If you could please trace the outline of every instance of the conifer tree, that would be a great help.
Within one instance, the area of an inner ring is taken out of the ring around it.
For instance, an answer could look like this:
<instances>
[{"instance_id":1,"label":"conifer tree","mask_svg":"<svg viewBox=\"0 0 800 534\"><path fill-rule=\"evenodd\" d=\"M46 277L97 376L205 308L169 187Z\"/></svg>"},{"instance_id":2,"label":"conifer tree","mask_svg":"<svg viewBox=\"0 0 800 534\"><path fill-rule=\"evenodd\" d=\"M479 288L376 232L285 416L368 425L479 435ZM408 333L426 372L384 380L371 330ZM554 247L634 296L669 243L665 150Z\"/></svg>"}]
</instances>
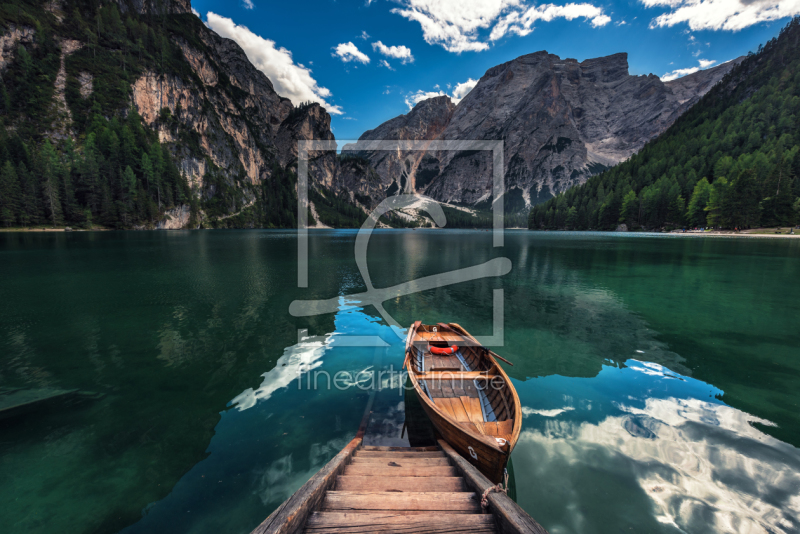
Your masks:
<instances>
[{"instance_id":1,"label":"conifer tree","mask_svg":"<svg viewBox=\"0 0 800 534\"><path fill-rule=\"evenodd\" d=\"M687 219L690 226L705 227L707 223L707 214L705 209L708 204L711 192L711 186L706 178L702 178L695 186L687 211Z\"/></svg>"},{"instance_id":2,"label":"conifer tree","mask_svg":"<svg viewBox=\"0 0 800 534\"><path fill-rule=\"evenodd\" d=\"M46 140L39 156L40 161L41 179L41 189L45 207L48 213L48 217L52 223L53 227L62 222L62 215L60 203L58 178L59 172L59 168L58 155L49 140Z\"/></svg>"},{"instance_id":3,"label":"conifer tree","mask_svg":"<svg viewBox=\"0 0 800 534\"><path fill-rule=\"evenodd\" d=\"M20 194L18 176L15 168L11 161L6 161L0 172L0 221L7 227L14 225L17 219L20 208Z\"/></svg>"}]
</instances>

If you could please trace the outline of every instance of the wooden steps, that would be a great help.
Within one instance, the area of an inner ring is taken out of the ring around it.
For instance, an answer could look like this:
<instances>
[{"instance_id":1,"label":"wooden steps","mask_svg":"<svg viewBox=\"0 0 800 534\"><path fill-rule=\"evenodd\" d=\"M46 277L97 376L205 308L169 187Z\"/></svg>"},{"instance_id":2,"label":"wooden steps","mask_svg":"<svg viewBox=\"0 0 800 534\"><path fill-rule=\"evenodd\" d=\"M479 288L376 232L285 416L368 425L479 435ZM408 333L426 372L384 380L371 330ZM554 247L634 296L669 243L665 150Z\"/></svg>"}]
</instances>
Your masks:
<instances>
[{"instance_id":1,"label":"wooden steps","mask_svg":"<svg viewBox=\"0 0 800 534\"><path fill-rule=\"evenodd\" d=\"M439 515L406 515L381 513L377 514L345 513L313 512L306 523L305 533L355 533L410 534L415 533L438 534L455 534L459 533L482 534L496 533L493 515L484 514L447 516Z\"/></svg>"},{"instance_id":2,"label":"wooden steps","mask_svg":"<svg viewBox=\"0 0 800 534\"><path fill-rule=\"evenodd\" d=\"M436 447L362 447L355 451L350 462L340 471L332 488L326 491L320 503L307 519L304 533L426 533L433 534L456 533L495 533L496 529L494 515L483 513L480 504L480 496L468 489L464 479L443 451Z\"/></svg>"}]
</instances>

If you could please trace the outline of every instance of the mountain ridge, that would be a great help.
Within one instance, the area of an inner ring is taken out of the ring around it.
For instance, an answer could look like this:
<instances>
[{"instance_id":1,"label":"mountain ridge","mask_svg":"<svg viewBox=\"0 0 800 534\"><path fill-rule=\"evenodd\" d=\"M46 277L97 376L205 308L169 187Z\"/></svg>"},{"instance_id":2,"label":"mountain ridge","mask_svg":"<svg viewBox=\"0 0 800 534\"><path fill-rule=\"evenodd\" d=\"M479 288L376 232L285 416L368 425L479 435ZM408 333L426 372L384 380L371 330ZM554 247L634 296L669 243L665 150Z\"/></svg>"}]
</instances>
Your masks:
<instances>
[{"instance_id":1,"label":"mountain ridge","mask_svg":"<svg viewBox=\"0 0 800 534\"><path fill-rule=\"evenodd\" d=\"M696 227L745 228L795 224L800 216L800 143L795 121L800 114L800 54L800 17L795 17L772 39L738 64L696 104L679 117L672 126L628 160L531 210L528 224L531 229L592 229L611 230L618 228L657 230L686 226Z\"/></svg>"},{"instance_id":2,"label":"mountain ridge","mask_svg":"<svg viewBox=\"0 0 800 534\"><path fill-rule=\"evenodd\" d=\"M544 50L522 56L488 69L475 87L452 109L442 102L448 97L436 97L435 102L421 101L411 111L362 134L359 140L392 139L410 139L419 140L504 139L506 190L517 189L528 205L537 203L586 180L594 171L616 164L637 151L650 139L663 131L742 58L665 83L655 75L635 76L628 73L627 52L585 60L563 59ZM387 190L411 192L409 187L442 201L473 205L486 201L491 190L491 166L485 154L462 155L441 151L437 153L399 153L388 157L375 153L363 153L375 166ZM414 122L432 114L432 127ZM405 189L393 176L405 173ZM422 188L418 187L417 171L423 174Z\"/></svg>"}]
</instances>

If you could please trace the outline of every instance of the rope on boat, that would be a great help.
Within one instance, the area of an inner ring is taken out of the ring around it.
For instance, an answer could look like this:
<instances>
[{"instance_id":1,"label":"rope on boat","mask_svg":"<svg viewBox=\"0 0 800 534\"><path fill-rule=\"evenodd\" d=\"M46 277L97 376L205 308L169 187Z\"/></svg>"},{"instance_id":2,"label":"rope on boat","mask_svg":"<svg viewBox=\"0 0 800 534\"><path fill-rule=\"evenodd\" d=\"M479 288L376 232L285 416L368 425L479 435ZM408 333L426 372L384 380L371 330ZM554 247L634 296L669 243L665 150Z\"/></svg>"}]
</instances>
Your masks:
<instances>
[{"instance_id":1,"label":"rope on boat","mask_svg":"<svg viewBox=\"0 0 800 534\"><path fill-rule=\"evenodd\" d=\"M507 469L504 469L504 478L503 482L491 487L487 488L482 495L481 500L481 505L483 509L488 508L488 497L490 493L501 492L507 494L508 492L508 473Z\"/></svg>"}]
</instances>

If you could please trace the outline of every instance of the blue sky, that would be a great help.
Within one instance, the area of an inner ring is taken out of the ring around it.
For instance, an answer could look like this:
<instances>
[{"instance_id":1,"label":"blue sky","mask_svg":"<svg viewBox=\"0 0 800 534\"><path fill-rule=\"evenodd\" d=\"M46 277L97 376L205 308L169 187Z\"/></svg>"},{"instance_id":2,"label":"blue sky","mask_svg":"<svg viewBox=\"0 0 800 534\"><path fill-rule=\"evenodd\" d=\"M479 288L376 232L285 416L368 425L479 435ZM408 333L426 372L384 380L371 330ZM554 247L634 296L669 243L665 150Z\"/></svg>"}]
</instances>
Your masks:
<instances>
[{"instance_id":1,"label":"blue sky","mask_svg":"<svg viewBox=\"0 0 800 534\"><path fill-rule=\"evenodd\" d=\"M519 0L331 0L266 2L261 0L192 0L193 8L213 30L240 43L253 63L269 77L280 94L298 103L305 100L321 101L332 115L333 132L338 140L355 139L365 131L409 110L409 105L431 93L441 92L460 98L489 68L528 53L544 50L562 57L581 60L627 51L631 74L655 74L667 80L702 66L715 65L747 53L776 35L793 14L800 14L800 0L634 0L599 3L591 1L541 3Z\"/></svg>"}]
</instances>

